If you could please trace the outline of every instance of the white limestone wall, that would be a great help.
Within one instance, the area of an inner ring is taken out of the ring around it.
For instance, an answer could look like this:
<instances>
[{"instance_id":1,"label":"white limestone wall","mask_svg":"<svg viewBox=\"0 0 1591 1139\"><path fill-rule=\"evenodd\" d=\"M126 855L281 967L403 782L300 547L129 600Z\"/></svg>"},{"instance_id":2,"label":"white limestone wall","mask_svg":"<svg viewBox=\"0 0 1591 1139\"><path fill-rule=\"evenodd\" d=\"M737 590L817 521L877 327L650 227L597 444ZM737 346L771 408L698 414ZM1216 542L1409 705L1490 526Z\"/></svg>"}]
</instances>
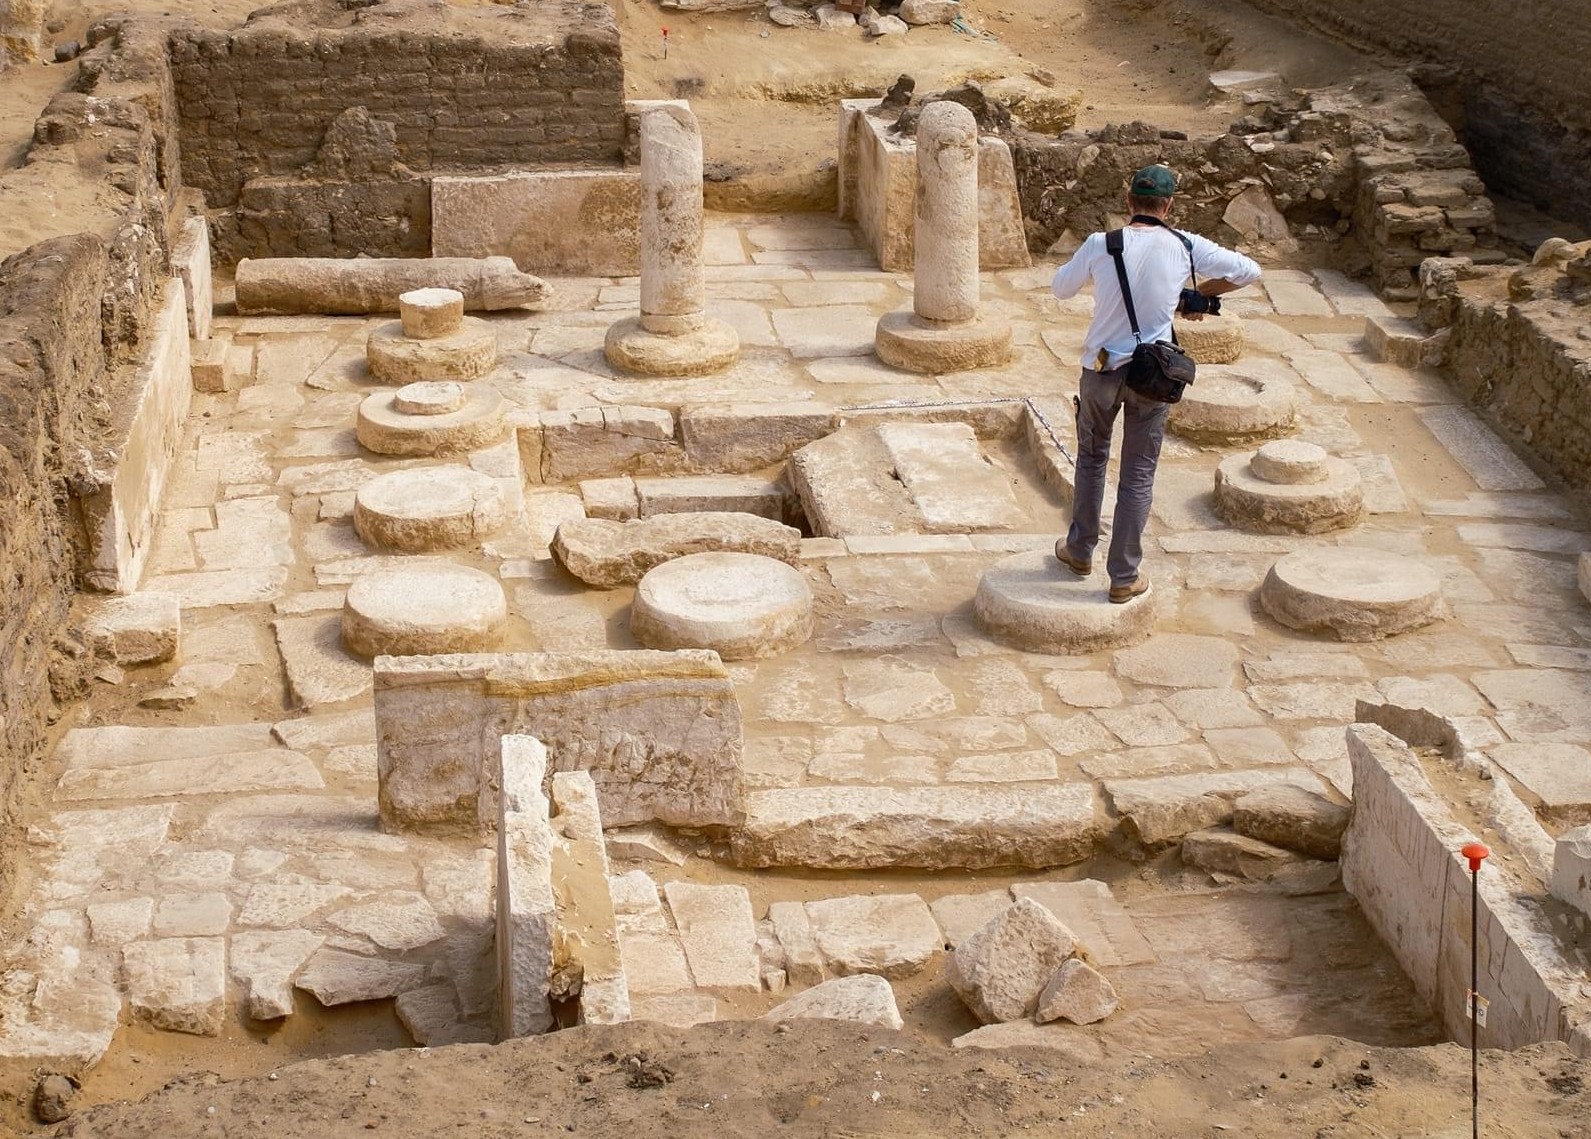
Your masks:
<instances>
[{"instance_id":1,"label":"white limestone wall","mask_svg":"<svg viewBox=\"0 0 1591 1139\"><path fill-rule=\"evenodd\" d=\"M438 176L432 180L432 255L437 257L509 255L523 271L540 275L629 276L639 273L641 184L637 169L615 169L518 171L491 176Z\"/></svg>"},{"instance_id":2,"label":"white limestone wall","mask_svg":"<svg viewBox=\"0 0 1591 1139\"><path fill-rule=\"evenodd\" d=\"M111 464L99 486L79 499L89 547L89 565L84 577L89 588L124 593L137 589L152 542L161 501L181 441L193 394L186 292L180 277L166 281L161 308L151 330L146 356L137 367L132 408L124 421Z\"/></svg>"},{"instance_id":3,"label":"white limestone wall","mask_svg":"<svg viewBox=\"0 0 1591 1139\"><path fill-rule=\"evenodd\" d=\"M1343 883L1449 1033L1456 1040L1469 1041L1470 1028L1464 1009L1470 980L1471 883L1467 863L1457 852L1473 834L1457 821L1427 779L1418 757L1404 742L1376 725L1356 724L1346 730L1353 775L1354 813L1343 843ZM1559 950L1557 938L1535 895L1492 860L1484 865L1480 878L1480 992L1490 1003L1479 1041L1483 1048L1515 1048L1542 1041L1564 1040L1580 1055L1591 1056L1591 1001L1583 995L1581 971Z\"/></svg>"}]
</instances>

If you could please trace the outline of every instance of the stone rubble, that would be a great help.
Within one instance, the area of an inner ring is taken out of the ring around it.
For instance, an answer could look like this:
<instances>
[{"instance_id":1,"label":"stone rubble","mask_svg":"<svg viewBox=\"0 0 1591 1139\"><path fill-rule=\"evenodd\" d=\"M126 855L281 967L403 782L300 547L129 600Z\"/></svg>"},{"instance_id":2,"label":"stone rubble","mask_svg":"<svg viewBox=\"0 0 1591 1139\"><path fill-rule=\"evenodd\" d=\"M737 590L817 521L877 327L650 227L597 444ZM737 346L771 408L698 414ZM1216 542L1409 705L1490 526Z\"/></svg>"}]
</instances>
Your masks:
<instances>
[{"instance_id":1,"label":"stone rubble","mask_svg":"<svg viewBox=\"0 0 1591 1139\"><path fill-rule=\"evenodd\" d=\"M869 973L827 980L802 992L764 1014L763 1019L775 1023L795 1019L824 1019L853 1021L870 1026L898 1030L904 1027L890 982L884 978Z\"/></svg>"},{"instance_id":2,"label":"stone rubble","mask_svg":"<svg viewBox=\"0 0 1591 1139\"><path fill-rule=\"evenodd\" d=\"M1073 934L1046 909L1030 899L1020 899L959 945L950 956L944 973L948 982L975 1015L986 1024L1017 1020L1032 1016L1045 987L1063 963L1076 951L1078 944Z\"/></svg>"}]
</instances>

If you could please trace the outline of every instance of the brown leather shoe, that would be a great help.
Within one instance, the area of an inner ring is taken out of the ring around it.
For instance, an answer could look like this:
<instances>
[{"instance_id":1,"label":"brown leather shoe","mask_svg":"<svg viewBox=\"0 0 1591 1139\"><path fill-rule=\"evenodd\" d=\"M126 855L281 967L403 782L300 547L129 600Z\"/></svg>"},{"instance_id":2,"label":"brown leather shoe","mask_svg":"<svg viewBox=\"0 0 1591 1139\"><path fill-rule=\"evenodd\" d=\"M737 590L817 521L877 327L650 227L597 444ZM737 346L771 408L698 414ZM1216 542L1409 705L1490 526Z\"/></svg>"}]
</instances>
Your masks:
<instances>
[{"instance_id":1,"label":"brown leather shoe","mask_svg":"<svg viewBox=\"0 0 1591 1139\"><path fill-rule=\"evenodd\" d=\"M1054 550L1055 558L1063 565L1079 577L1086 578L1092 574L1092 563L1088 561L1081 561L1071 556L1066 547L1066 540L1064 536L1057 541Z\"/></svg>"},{"instance_id":2,"label":"brown leather shoe","mask_svg":"<svg viewBox=\"0 0 1591 1139\"><path fill-rule=\"evenodd\" d=\"M1108 599L1112 604L1123 604L1147 592L1151 586L1146 575L1140 573L1129 585L1112 585L1109 590Z\"/></svg>"}]
</instances>

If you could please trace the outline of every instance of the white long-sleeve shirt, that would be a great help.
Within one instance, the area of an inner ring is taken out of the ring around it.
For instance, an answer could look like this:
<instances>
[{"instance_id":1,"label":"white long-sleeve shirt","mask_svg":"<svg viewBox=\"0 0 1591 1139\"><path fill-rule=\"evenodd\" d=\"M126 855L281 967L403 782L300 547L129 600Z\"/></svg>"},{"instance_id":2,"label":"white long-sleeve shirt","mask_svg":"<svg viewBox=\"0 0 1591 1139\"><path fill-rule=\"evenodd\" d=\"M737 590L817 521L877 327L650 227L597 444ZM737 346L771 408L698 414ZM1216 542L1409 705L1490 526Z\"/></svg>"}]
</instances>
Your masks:
<instances>
[{"instance_id":1,"label":"white long-sleeve shirt","mask_svg":"<svg viewBox=\"0 0 1591 1139\"><path fill-rule=\"evenodd\" d=\"M1053 278L1052 293L1063 300L1074 296L1091 278L1094 284L1094 312L1085 340L1081 363L1086 368L1104 370L1121 366L1129 360L1136 344L1111 256L1107 253L1105 233L1092 234ZM1170 339L1173 315L1189 272L1189 252L1175 234L1160 228L1125 228L1123 254L1144 344ZM1192 263L1201 279L1223 279L1240 286L1255 283L1263 275L1260 266L1250 258L1224 248L1196 234L1187 234L1192 243ZM1102 369L1101 352L1108 354Z\"/></svg>"}]
</instances>

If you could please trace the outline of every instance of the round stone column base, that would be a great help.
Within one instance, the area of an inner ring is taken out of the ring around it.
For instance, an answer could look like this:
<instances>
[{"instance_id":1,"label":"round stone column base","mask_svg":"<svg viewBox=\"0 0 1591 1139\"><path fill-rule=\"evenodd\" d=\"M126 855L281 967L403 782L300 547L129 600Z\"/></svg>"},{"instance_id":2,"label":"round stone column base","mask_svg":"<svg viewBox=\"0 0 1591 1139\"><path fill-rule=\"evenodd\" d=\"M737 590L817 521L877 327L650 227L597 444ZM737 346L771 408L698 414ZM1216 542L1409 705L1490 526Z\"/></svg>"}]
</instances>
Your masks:
<instances>
[{"instance_id":1,"label":"round stone column base","mask_svg":"<svg viewBox=\"0 0 1591 1139\"><path fill-rule=\"evenodd\" d=\"M979 318L965 323L943 324L924 320L910 310L896 310L885 315L878 322L875 340L875 352L879 359L890 366L921 374L936 374L1003 365L1012 358L1011 329L1005 321L994 318Z\"/></svg>"},{"instance_id":2,"label":"round stone column base","mask_svg":"<svg viewBox=\"0 0 1591 1139\"><path fill-rule=\"evenodd\" d=\"M1296 392L1293 382L1272 374L1276 369L1261 365L1236 367L1221 366L1199 367L1195 383L1185 389L1182 400L1171 406L1167 426L1178 435L1199 442L1221 444L1277 437L1292 430L1296 414Z\"/></svg>"},{"instance_id":3,"label":"round stone column base","mask_svg":"<svg viewBox=\"0 0 1591 1139\"><path fill-rule=\"evenodd\" d=\"M425 339L413 339L406 336L402 322L394 321L380 325L371 332L367 341L367 365L372 378L386 383L405 384L429 380L469 380L485 375L495 367L498 356L498 338L489 322L473 317L464 317L459 330L447 335Z\"/></svg>"},{"instance_id":4,"label":"round stone column base","mask_svg":"<svg viewBox=\"0 0 1591 1139\"><path fill-rule=\"evenodd\" d=\"M663 335L649 331L642 326L639 316L616 321L606 333L604 349L607 361L617 369L640 375L678 377L704 375L726 370L738 360L740 352L739 338L733 327L716 318L706 317L700 327L677 335Z\"/></svg>"},{"instance_id":5,"label":"round stone column base","mask_svg":"<svg viewBox=\"0 0 1591 1139\"><path fill-rule=\"evenodd\" d=\"M496 649L508 617L505 595L499 581L484 572L461 566L435 565L389 569L359 575L348 589L342 614L342 639L349 651L363 657L481 652Z\"/></svg>"},{"instance_id":6,"label":"round stone column base","mask_svg":"<svg viewBox=\"0 0 1591 1139\"><path fill-rule=\"evenodd\" d=\"M1221 461L1215 474L1214 503L1217 513L1229 524L1253 532L1277 534L1290 533L1316 534L1349 528L1361 521L1364 515L1362 477L1357 467L1339 458L1322 455L1318 480L1310 482L1275 482L1265 477L1266 469L1261 459L1267 453L1263 447L1258 455L1232 455Z\"/></svg>"},{"instance_id":7,"label":"round stone column base","mask_svg":"<svg viewBox=\"0 0 1591 1139\"><path fill-rule=\"evenodd\" d=\"M471 547L502 529L511 518L508 504L497 480L460 465L399 470L381 476L361 486L355 496L354 527L361 539L373 547L403 552L424 552Z\"/></svg>"},{"instance_id":8,"label":"round stone column base","mask_svg":"<svg viewBox=\"0 0 1591 1139\"><path fill-rule=\"evenodd\" d=\"M456 409L440 413L412 414L400 410L403 394L408 388L375 392L362 401L357 413L356 438L363 447L378 454L405 456L428 456L463 453L487 447L502 441L507 435L506 401L498 391L486 384L471 384L466 387L462 405Z\"/></svg>"},{"instance_id":9,"label":"round stone column base","mask_svg":"<svg viewBox=\"0 0 1591 1139\"><path fill-rule=\"evenodd\" d=\"M1308 632L1329 633L1344 641L1359 642L1382 639L1429 623L1447 615L1438 571L1415 559L1372 549L1334 547L1294 551L1280 559L1272 568L1261 586L1260 599L1265 612L1283 625Z\"/></svg>"},{"instance_id":10,"label":"round stone column base","mask_svg":"<svg viewBox=\"0 0 1591 1139\"><path fill-rule=\"evenodd\" d=\"M762 659L787 653L809 639L813 630L812 595L803 574L786 563L760 555L734 552L710 552L689 555L663 563L647 572L639 581L631 610L631 633L640 644L653 649L710 649L726 660Z\"/></svg>"},{"instance_id":11,"label":"round stone column base","mask_svg":"<svg viewBox=\"0 0 1591 1139\"><path fill-rule=\"evenodd\" d=\"M1065 568L1047 551L1029 551L1003 559L985 571L974 598L974 614L981 628L993 639L1027 651L1056 655L1081 655L1136 644L1150 637L1156 617L1154 588L1120 605L1108 601L1109 581L1100 565L1089 579L1081 579Z\"/></svg>"}]
</instances>

